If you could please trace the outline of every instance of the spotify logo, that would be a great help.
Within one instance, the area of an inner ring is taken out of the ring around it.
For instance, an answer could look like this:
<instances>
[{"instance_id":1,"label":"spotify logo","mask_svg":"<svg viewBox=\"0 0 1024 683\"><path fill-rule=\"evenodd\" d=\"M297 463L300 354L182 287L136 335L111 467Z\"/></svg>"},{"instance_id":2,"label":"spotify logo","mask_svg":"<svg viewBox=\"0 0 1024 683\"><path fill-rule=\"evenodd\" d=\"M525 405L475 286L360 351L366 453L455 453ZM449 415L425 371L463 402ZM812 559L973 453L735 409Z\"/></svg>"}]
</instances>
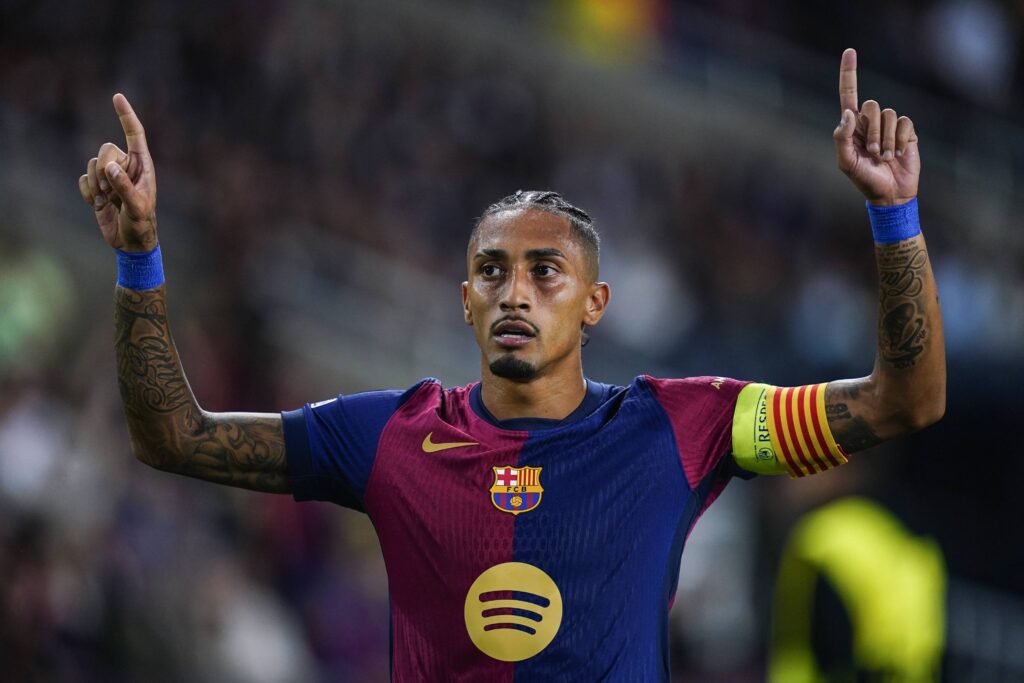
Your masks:
<instances>
[{"instance_id":1,"label":"spotify logo","mask_svg":"<svg viewBox=\"0 0 1024 683\"><path fill-rule=\"evenodd\" d=\"M470 588L465 601L465 619L468 632L474 644L485 654L502 661L521 661L537 654L550 644L559 629L563 612L561 594L556 584L545 572L531 565L517 562L509 562L489 568L476 579Z\"/></svg>"}]
</instances>

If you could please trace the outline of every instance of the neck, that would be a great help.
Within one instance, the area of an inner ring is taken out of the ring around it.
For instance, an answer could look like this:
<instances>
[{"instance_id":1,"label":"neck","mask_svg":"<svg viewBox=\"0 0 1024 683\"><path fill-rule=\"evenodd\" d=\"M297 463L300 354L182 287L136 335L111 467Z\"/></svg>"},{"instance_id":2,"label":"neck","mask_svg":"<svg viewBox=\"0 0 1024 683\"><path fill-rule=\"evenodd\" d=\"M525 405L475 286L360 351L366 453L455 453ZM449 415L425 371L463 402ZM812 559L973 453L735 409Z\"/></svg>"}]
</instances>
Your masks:
<instances>
[{"instance_id":1,"label":"neck","mask_svg":"<svg viewBox=\"0 0 1024 683\"><path fill-rule=\"evenodd\" d=\"M539 376L528 382L517 382L493 375L484 360L481 376L481 398L488 411L498 420L522 418L543 418L560 420L571 414L583 401L586 391L586 384L580 362L563 371Z\"/></svg>"}]
</instances>

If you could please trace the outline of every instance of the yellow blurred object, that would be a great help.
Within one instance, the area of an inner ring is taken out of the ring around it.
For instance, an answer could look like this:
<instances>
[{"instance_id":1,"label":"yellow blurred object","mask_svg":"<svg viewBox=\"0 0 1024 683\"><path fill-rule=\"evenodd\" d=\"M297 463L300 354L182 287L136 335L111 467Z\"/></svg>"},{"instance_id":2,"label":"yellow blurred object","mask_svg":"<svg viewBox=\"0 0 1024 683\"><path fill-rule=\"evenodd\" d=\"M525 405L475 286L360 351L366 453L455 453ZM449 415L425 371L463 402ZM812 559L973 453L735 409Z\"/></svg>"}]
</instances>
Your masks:
<instances>
[{"instance_id":1,"label":"yellow blurred object","mask_svg":"<svg viewBox=\"0 0 1024 683\"><path fill-rule=\"evenodd\" d=\"M656 55L658 46L657 31L659 21L665 10L664 0L564 0L556 4L561 20L555 24L562 26L566 38L583 53L600 61L640 61L652 58Z\"/></svg>"},{"instance_id":2,"label":"yellow blurred object","mask_svg":"<svg viewBox=\"0 0 1024 683\"><path fill-rule=\"evenodd\" d=\"M857 670L881 673L885 681L922 683L938 680L945 641L946 570L941 550L932 540L911 535L891 513L872 501L854 497L838 500L808 514L798 524L784 548L776 589L770 655L769 680L778 683L807 683L827 680L814 655L812 645L812 620L816 580L819 575L828 580L838 595L848 615L853 632L852 653Z\"/></svg>"}]
</instances>

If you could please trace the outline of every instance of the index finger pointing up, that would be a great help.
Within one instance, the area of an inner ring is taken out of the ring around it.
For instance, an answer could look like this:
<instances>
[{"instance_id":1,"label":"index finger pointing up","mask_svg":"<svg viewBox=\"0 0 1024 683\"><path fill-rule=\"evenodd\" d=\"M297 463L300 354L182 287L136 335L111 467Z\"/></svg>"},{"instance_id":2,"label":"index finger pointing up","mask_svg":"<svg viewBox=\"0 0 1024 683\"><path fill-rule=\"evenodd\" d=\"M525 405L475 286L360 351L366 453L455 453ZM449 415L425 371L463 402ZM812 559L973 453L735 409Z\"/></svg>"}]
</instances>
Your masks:
<instances>
[{"instance_id":1,"label":"index finger pointing up","mask_svg":"<svg viewBox=\"0 0 1024 683\"><path fill-rule=\"evenodd\" d=\"M849 48L843 52L841 60L839 80L839 90L841 111L849 109L855 113L859 112L857 82L857 55L855 49Z\"/></svg>"},{"instance_id":2,"label":"index finger pointing up","mask_svg":"<svg viewBox=\"0 0 1024 683\"><path fill-rule=\"evenodd\" d=\"M125 96L119 93L114 95L113 100L114 108L118 116L126 137L127 149L128 153L148 153L148 148L143 127L137 116Z\"/></svg>"}]
</instances>

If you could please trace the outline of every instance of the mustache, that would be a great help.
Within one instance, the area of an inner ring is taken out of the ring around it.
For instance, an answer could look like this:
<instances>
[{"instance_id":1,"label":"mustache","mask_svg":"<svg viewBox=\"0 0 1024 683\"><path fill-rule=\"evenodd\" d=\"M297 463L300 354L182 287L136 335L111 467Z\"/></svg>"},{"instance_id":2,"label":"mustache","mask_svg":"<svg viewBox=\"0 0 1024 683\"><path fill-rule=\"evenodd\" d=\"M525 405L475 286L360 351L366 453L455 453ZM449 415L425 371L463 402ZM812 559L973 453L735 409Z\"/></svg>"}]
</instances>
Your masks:
<instances>
[{"instance_id":1,"label":"mustache","mask_svg":"<svg viewBox=\"0 0 1024 683\"><path fill-rule=\"evenodd\" d=\"M492 323L490 330L491 334L495 333L498 326L506 322L521 322L529 326L535 336L539 336L539 328L529 320L523 317L515 315L509 315L501 318Z\"/></svg>"}]
</instances>

